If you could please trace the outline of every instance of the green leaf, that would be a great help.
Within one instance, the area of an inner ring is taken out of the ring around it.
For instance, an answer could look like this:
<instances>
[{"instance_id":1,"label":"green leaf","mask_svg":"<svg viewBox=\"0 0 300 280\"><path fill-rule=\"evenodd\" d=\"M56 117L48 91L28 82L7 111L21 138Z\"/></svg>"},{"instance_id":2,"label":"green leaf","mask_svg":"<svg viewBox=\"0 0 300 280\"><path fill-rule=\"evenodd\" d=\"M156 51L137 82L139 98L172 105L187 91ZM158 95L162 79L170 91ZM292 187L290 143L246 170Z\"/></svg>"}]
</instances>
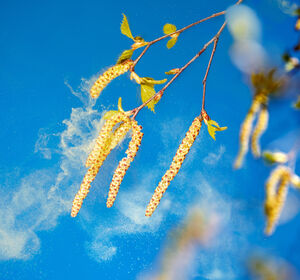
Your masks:
<instances>
[{"instance_id":1,"label":"green leaf","mask_svg":"<svg viewBox=\"0 0 300 280\"><path fill-rule=\"evenodd\" d=\"M111 111L107 111L104 115L103 118L106 120L110 119L112 117L120 111L113 110L109 110Z\"/></svg>"},{"instance_id":2,"label":"green leaf","mask_svg":"<svg viewBox=\"0 0 300 280\"><path fill-rule=\"evenodd\" d=\"M216 121L212 120L206 120L204 119L205 122L207 126L208 130L209 133L211 137L215 140L215 132L218 131L222 131L227 129L227 127L220 127L218 123Z\"/></svg>"},{"instance_id":3,"label":"green leaf","mask_svg":"<svg viewBox=\"0 0 300 280\"><path fill-rule=\"evenodd\" d=\"M168 79L159 80L155 80L152 78L148 77L144 77L142 78L141 79L142 83L152 85L158 84L162 84L166 82L167 80Z\"/></svg>"},{"instance_id":4,"label":"green leaf","mask_svg":"<svg viewBox=\"0 0 300 280\"><path fill-rule=\"evenodd\" d=\"M124 112L123 108L122 107L122 99L123 98L119 97L118 102L118 111L120 112Z\"/></svg>"},{"instance_id":5,"label":"green leaf","mask_svg":"<svg viewBox=\"0 0 300 280\"><path fill-rule=\"evenodd\" d=\"M121 26L121 33L133 40L134 40L134 38L131 32L127 18L125 14L123 14L123 20Z\"/></svg>"},{"instance_id":6,"label":"green leaf","mask_svg":"<svg viewBox=\"0 0 300 280\"><path fill-rule=\"evenodd\" d=\"M143 83L141 85L141 98L143 103L144 103L148 100L153 96L155 95L155 91L154 86L153 84ZM154 112L154 107L157 102L154 100L153 100L146 105L150 110Z\"/></svg>"},{"instance_id":7,"label":"green leaf","mask_svg":"<svg viewBox=\"0 0 300 280\"><path fill-rule=\"evenodd\" d=\"M173 47L176 43L177 41L177 37L173 37L175 38L171 38L167 43L167 48L169 49Z\"/></svg>"},{"instance_id":8,"label":"green leaf","mask_svg":"<svg viewBox=\"0 0 300 280\"><path fill-rule=\"evenodd\" d=\"M131 50L126 50L122 52L122 53L119 57L117 61L117 64L119 64L131 58L133 54L134 50L130 49Z\"/></svg>"},{"instance_id":9,"label":"green leaf","mask_svg":"<svg viewBox=\"0 0 300 280\"><path fill-rule=\"evenodd\" d=\"M177 29L175 25L167 23L167 24L164 25L163 30L164 34L167 34L165 35L169 34L174 33Z\"/></svg>"}]
</instances>

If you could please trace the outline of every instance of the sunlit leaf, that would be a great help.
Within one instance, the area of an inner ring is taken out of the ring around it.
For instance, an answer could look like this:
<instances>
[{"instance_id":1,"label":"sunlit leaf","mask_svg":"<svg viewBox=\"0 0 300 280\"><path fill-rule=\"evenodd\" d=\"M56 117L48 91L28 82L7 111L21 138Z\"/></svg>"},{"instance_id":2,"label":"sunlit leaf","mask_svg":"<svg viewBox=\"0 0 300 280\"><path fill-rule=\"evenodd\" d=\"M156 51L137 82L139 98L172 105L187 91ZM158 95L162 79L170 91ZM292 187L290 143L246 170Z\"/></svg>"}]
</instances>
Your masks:
<instances>
[{"instance_id":1,"label":"sunlit leaf","mask_svg":"<svg viewBox=\"0 0 300 280\"><path fill-rule=\"evenodd\" d=\"M118 111L123 112L124 112L123 108L122 107L122 99L123 98L119 97L118 102Z\"/></svg>"},{"instance_id":2,"label":"sunlit leaf","mask_svg":"<svg viewBox=\"0 0 300 280\"><path fill-rule=\"evenodd\" d=\"M134 50L130 49L131 50L127 50L123 51L119 58L118 57L117 64L119 64L131 58L133 54Z\"/></svg>"},{"instance_id":3,"label":"sunlit leaf","mask_svg":"<svg viewBox=\"0 0 300 280\"><path fill-rule=\"evenodd\" d=\"M150 85L161 84L165 83L167 80L168 79L159 80L155 80L152 78L148 77L144 77L142 78L141 79L142 83L145 83Z\"/></svg>"},{"instance_id":4,"label":"sunlit leaf","mask_svg":"<svg viewBox=\"0 0 300 280\"><path fill-rule=\"evenodd\" d=\"M125 14L123 14L123 20L121 26L121 33L133 40L134 40L134 38L131 32L127 18Z\"/></svg>"},{"instance_id":5,"label":"sunlit leaf","mask_svg":"<svg viewBox=\"0 0 300 280\"><path fill-rule=\"evenodd\" d=\"M108 111L104 114L103 119L108 120L109 119L117 113L120 112L115 110L111 110L109 111Z\"/></svg>"},{"instance_id":6,"label":"sunlit leaf","mask_svg":"<svg viewBox=\"0 0 300 280\"><path fill-rule=\"evenodd\" d=\"M167 43L167 48L169 49L173 47L176 43L177 41L177 37L173 37L175 38L171 38Z\"/></svg>"},{"instance_id":7,"label":"sunlit leaf","mask_svg":"<svg viewBox=\"0 0 300 280\"><path fill-rule=\"evenodd\" d=\"M155 95L155 92L154 85L152 84L143 83L145 84L141 84L141 98L143 103L150 99L151 97ZM154 112L154 108L157 101L153 100L146 105L150 110Z\"/></svg>"},{"instance_id":8,"label":"sunlit leaf","mask_svg":"<svg viewBox=\"0 0 300 280\"><path fill-rule=\"evenodd\" d=\"M206 120L204 119L205 122L207 126L208 130L209 133L211 137L215 140L215 135L216 131L222 131L227 129L227 127L220 127L218 123L216 121L212 120Z\"/></svg>"},{"instance_id":9,"label":"sunlit leaf","mask_svg":"<svg viewBox=\"0 0 300 280\"><path fill-rule=\"evenodd\" d=\"M164 34L170 34L176 31L177 29L175 25L167 23L167 24L164 25L163 30Z\"/></svg>"}]
</instances>

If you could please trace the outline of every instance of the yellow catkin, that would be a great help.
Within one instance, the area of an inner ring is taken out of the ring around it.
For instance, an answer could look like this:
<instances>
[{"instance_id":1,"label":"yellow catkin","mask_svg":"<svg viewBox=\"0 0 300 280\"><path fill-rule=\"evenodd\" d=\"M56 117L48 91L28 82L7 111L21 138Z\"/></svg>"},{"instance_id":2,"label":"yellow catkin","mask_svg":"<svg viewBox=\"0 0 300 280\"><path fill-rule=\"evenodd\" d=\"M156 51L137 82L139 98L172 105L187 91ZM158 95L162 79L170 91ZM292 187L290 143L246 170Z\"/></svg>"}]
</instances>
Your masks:
<instances>
[{"instance_id":1,"label":"yellow catkin","mask_svg":"<svg viewBox=\"0 0 300 280\"><path fill-rule=\"evenodd\" d=\"M111 150L115 148L124 138L128 132L131 128L131 121L126 121L122 123L121 123L119 127L114 131L112 136L111 139L110 145L109 147Z\"/></svg>"},{"instance_id":2,"label":"yellow catkin","mask_svg":"<svg viewBox=\"0 0 300 280\"><path fill-rule=\"evenodd\" d=\"M184 160L195 140L199 133L201 126L203 120L198 117L196 117L192 123L190 127L178 149L169 168L164 175L158 185L147 207L145 216L151 216L157 207L163 195L167 189L170 183L174 178L177 174Z\"/></svg>"},{"instance_id":3,"label":"yellow catkin","mask_svg":"<svg viewBox=\"0 0 300 280\"><path fill-rule=\"evenodd\" d=\"M253 122L256 114L259 110L261 105L261 103L260 99L256 98L254 98L251 106L242 125L241 124L240 133L239 152L237 156L234 164L234 168L237 169L241 167L245 156L248 152L249 140L251 133Z\"/></svg>"},{"instance_id":4,"label":"yellow catkin","mask_svg":"<svg viewBox=\"0 0 300 280\"><path fill-rule=\"evenodd\" d=\"M131 60L126 60L125 62L121 63L109 68L109 69L99 76L95 83L93 85L90 90L90 94L92 98L97 98L100 94L101 92L112 80L128 71L134 62Z\"/></svg>"},{"instance_id":5,"label":"yellow catkin","mask_svg":"<svg viewBox=\"0 0 300 280\"><path fill-rule=\"evenodd\" d=\"M118 166L114 173L112 181L110 185L110 187L107 200L107 207L112 207L113 204L116 198L121 183L131 163L134 159L141 143L142 137L143 137L143 133L141 131L142 127L138 125L136 121L132 121L132 132L133 130L131 141L130 141L128 149L126 151L127 157L124 158L120 161Z\"/></svg>"},{"instance_id":6,"label":"yellow catkin","mask_svg":"<svg viewBox=\"0 0 300 280\"><path fill-rule=\"evenodd\" d=\"M82 205L83 201L86 197L89 191L91 182L94 180L99 170L100 166L99 164L93 164L88 170L83 180L79 190L74 199L73 202L71 213L71 216L74 217L77 215Z\"/></svg>"},{"instance_id":7,"label":"yellow catkin","mask_svg":"<svg viewBox=\"0 0 300 280\"><path fill-rule=\"evenodd\" d=\"M89 191L92 182L95 178L99 170L107 156L110 152L124 137L128 131L131 127L130 120L124 113L118 112L111 117L104 125L101 130L95 146L88 159L87 163L91 166L88 170L81 184L80 188L73 201L73 204L71 212L71 216L74 217L77 215L82 205L83 201L86 197ZM111 131L115 125L121 121L125 121L111 134ZM111 140L109 143L109 138Z\"/></svg>"},{"instance_id":8,"label":"yellow catkin","mask_svg":"<svg viewBox=\"0 0 300 280\"><path fill-rule=\"evenodd\" d=\"M102 164L105 159L107 155L110 151L109 149L110 143L107 142L110 140L111 132L115 125L123 121L125 122L129 122L130 121L128 117L124 113L120 112L119 112L115 114L114 114L111 118L107 120L101 129L97 138L93 149L89 155L86 161L86 167L90 166L97 161L102 161L103 159Z\"/></svg>"},{"instance_id":9,"label":"yellow catkin","mask_svg":"<svg viewBox=\"0 0 300 280\"><path fill-rule=\"evenodd\" d=\"M255 157L260 157L261 153L259 142L261 136L264 132L266 129L268 125L269 116L268 112L267 107L264 106L259 113L257 122L253 132L251 142L251 146L252 152Z\"/></svg>"},{"instance_id":10,"label":"yellow catkin","mask_svg":"<svg viewBox=\"0 0 300 280\"><path fill-rule=\"evenodd\" d=\"M265 212L267 220L265 231L266 234L269 235L273 232L275 225L278 220L284 205L285 200L287 192L288 185L290 181L291 175L290 171L286 166L281 165L276 168L271 174L268 179L266 183L266 193L265 208ZM278 191L275 190L278 185Z\"/></svg>"}]
</instances>

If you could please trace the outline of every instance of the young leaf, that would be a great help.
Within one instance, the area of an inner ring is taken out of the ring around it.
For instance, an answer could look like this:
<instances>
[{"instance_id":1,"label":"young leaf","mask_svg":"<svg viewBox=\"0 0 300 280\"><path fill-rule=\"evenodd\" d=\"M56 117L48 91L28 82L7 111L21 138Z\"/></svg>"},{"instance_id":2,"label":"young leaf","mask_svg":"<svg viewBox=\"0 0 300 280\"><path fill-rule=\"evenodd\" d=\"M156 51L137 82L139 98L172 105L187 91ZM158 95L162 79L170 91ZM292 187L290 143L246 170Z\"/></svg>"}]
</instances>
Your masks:
<instances>
[{"instance_id":1,"label":"young leaf","mask_svg":"<svg viewBox=\"0 0 300 280\"><path fill-rule=\"evenodd\" d=\"M169 49L173 47L176 43L177 41L177 37L173 37L175 38L171 38L167 43L167 48Z\"/></svg>"},{"instance_id":2,"label":"young leaf","mask_svg":"<svg viewBox=\"0 0 300 280\"><path fill-rule=\"evenodd\" d=\"M134 50L130 49L131 50L127 50L123 51L119 58L118 57L117 64L120 64L125 61L131 58L133 54Z\"/></svg>"},{"instance_id":3,"label":"young leaf","mask_svg":"<svg viewBox=\"0 0 300 280\"><path fill-rule=\"evenodd\" d=\"M111 111L108 111L104 114L103 119L106 120L110 119L112 116L119 112L120 111L113 110L109 110Z\"/></svg>"},{"instance_id":4,"label":"young leaf","mask_svg":"<svg viewBox=\"0 0 300 280\"><path fill-rule=\"evenodd\" d=\"M168 79L159 80L155 80L152 78L148 77L144 77L142 78L141 79L142 83L145 83L150 85L161 84L165 83L167 80Z\"/></svg>"},{"instance_id":5,"label":"young leaf","mask_svg":"<svg viewBox=\"0 0 300 280\"><path fill-rule=\"evenodd\" d=\"M154 94L155 96L155 92L154 85L152 84L145 83L141 84L141 98L143 103L150 99ZM154 100L153 100L146 105L150 110L154 112L154 107L157 102Z\"/></svg>"},{"instance_id":6,"label":"young leaf","mask_svg":"<svg viewBox=\"0 0 300 280\"><path fill-rule=\"evenodd\" d=\"M165 72L166 75L172 75L177 74L180 70L180 68L177 68L173 69L169 70L171 71Z\"/></svg>"},{"instance_id":7,"label":"young leaf","mask_svg":"<svg viewBox=\"0 0 300 280\"><path fill-rule=\"evenodd\" d=\"M123 98L119 97L118 102L118 111L120 112L124 112L123 108L122 107L122 99Z\"/></svg>"},{"instance_id":8,"label":"young leaf","mask_svg":"<svg viewBox=\"0 0 300 280\"><path fill-rule=\"evenodd\" d=\"M218 131L222 131L227 129L227 127L220 127L218 123L217 122L212 120L208 120L204 119L205 122L207 126L208 130L209 133L211 137L215 140L215 132Z\"/></svg>"},{"instance_id":9,"label":"young leaf","mask_svg":"<svg viewBox=\"0 0 300 280\"><path fill-rule=\"evenodd\" d=\"M127 18L125 14L123 14L123 20L121 26L121 33L133 40L134 40L134 38L131 32Z\"/></svg>"},{"instance_id":10,"label":"young leaf","mask_svg":"<svg viewBox=\"0 0 300 280\"><path fill-rule=\"evenodd\" d=\"M164 25L163 30L164 34L170 34L176 31L176 29L177 29L175 25L167 23L167 24Z\"/></svg>"}]
</instances>

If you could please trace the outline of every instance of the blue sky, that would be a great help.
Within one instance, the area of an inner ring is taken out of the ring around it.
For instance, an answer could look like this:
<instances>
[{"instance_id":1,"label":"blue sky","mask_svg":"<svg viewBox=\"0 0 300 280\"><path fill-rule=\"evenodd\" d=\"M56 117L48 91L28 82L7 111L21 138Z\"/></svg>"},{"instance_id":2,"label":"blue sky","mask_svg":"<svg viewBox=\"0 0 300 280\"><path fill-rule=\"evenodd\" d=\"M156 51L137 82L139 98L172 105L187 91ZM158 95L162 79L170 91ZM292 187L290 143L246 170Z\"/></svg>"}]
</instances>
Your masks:
<instances>
[{"instance_id":1,"label":"blue sky","mask_svg":"<svg viewBox=\"0 0 300 280\"><path fill-rule=\"evenodd\" d=\"M194 206L219 216L220 230L210 247L198 251L190 279L247 279L245 263L250 254L257 251L277 259L284 259L296 269L300 267L300 245L297 240L300 227L300 194L290 190L282 222L272 237L263 236L264 220L263 211L264 183L271 169L248 154L244 167L238 171L233 171L232 164L238 149L238 137L240 125L250 105L251 93L244 75L233 63L229 55L234 41L227 29L222 34L207 82L206 108L211 118L228 127L226 131L218 133L216 142L211 139L204 126L181 170L170 186L159 207L151 219L144 217L144 211L158 182L168 167L177 148L194 117L200 113L202 93L201 84L210 52L204 54L170 87L157 107L155 114L145 109L136 118L143 127L144 136L141 148L122 184L114 208L106 209L105 201L113 171L124 154L128 139L110 155L97 177L79 214L74 220L70 216L71 203L85 172L84 163L91 144L102 124L101 117L106 110L115 109L118 97L122 97L124 110L129 110L141 103L137 86L129 80L128 74L117 79L103 91L96 103L88 98L87 91L96 76L114 63L122 51L130 47L131 41L121 34L119 29L123 12L127 15L134 35L141 35L148 41L162 35L162 28L165 23L173 23L179 28L215 12L225 10L233 1L162 1L52 1L10 1L2 4L0 11L0 96L1 142L0 176L0 279L145 279L159 268L158 255L168 236L168 232L179 225ZM219 28L225 18L220 17L181 34L175 48L167 50L165 41L152 47L135 69L139 75L160 79L165 78L164 72L185 64ZM280 63L281 53L295 43L298 35L293 31L294 19L283 12L275 0L245 1L255 11L262 27L260 40L270 61ZM270 103L270 124L261 142L264 148L278 148L288 152L299 127L299 115L289 107L293 98L285 98Z\"/></svg>"}]
</instances>

